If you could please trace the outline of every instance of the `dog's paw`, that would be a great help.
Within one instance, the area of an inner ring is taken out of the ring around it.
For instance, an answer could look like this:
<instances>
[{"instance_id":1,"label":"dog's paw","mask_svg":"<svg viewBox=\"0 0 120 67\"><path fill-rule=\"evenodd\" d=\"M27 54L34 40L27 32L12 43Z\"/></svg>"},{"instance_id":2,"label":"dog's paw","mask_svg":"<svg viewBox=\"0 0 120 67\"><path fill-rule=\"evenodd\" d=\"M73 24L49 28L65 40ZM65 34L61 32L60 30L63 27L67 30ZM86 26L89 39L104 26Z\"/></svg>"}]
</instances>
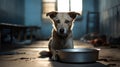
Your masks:
<instances>
[{"instance_id":1,"label":"dog's paw","mask_svg":"<svg viewBox=\"0 0 120 67\"><path fill-rule=\"evenodd\" d=\"M53 55L51 58L52 61L58 61L59 59L58 55Z\"/></svg>"},{"instance_id":2,"label":"dog's paw","mask_svg":"<svg viewBox=\"0 0 120 67\"><path fill-rule=\"evenodd\" d=\"M56 61L57 61L57 57L56 56L52 56L51 59L51 60Z\"/></svg>"}]
</instances>

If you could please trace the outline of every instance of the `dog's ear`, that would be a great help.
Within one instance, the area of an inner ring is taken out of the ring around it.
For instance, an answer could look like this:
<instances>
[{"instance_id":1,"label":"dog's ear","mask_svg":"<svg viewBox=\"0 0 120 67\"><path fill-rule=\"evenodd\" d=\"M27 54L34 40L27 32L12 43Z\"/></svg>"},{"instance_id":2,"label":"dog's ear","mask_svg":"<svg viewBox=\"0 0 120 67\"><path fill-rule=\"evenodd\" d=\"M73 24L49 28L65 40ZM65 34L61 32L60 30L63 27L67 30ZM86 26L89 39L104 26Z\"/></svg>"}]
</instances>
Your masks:
<instances>
[{"instance_id":1,"label":"dog's ear","mask_svg":"<svg viewBox=\"0 0 120 67\"><path fill-rule=\"evenodd\" d=\"M52 18L56 17L57 12L53 11L46 14L47 17L48 15L51 19Z\"/></svg>"},{"instance_id":2,"label":"dog's ear","mask_svg":"<svg viewBox=\"0 0 120 67\"><path fill-rule=\"evenodd\" d=\"M74 12L70 12L67 14L69 14L71 18L75 19L77 15L80 15L80 13Z\"/></svg>"}]
</instances>

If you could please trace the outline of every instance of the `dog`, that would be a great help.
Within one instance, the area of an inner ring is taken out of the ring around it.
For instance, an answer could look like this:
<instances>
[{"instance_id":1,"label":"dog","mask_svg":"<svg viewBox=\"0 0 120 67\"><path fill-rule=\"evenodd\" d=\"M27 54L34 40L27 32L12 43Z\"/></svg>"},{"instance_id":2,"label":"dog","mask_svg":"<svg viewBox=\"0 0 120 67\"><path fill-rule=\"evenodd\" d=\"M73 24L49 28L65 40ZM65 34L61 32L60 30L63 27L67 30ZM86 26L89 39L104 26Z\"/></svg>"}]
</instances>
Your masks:
<instances>
[{"instance_id":1,"label":"dog","mask_svg":"<svg viewBox=\"0 0 120 67\"><path fill-rule=\"evenodd\" d=\"M53 60L57 60L56 53L57 55L57 50L63 49L67 49L74 48L73 43L72 33L73 23L77 15L81 15L79 13L75 12L57 12L53 11L48 13L45 15L49 16L50 20L51 19L53 27L52 32L51 38L50 38L48 46L49 50L51 54L51 57L49 57Z\"/></svg>"}]
</instances>

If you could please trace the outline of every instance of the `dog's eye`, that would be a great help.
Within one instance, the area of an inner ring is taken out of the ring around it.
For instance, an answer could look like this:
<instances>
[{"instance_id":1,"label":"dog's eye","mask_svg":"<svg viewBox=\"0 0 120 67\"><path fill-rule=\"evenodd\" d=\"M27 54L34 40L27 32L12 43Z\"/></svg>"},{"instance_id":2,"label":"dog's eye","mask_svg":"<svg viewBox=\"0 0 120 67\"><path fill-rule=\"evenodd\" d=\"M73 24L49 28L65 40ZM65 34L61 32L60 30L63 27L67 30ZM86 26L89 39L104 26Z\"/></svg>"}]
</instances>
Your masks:
<instances>
[{"instance_id":1,"label":"dog's eye","mask_svg":"<svg viewBox=\"0 0 120 67\"><path fill-rule=\"evenodd\" d=\"M71 21L65 20L65 23L69 23Z\"/></svg>"},{"instance_id":2,"label":"dog's eye","mask_svg":"<svg viewBox=\"0 0 120 67\"><path fill-rule=\"evenodd\" d=\"M60 20L55 20L56 23L60 23Z\"/></svg>"}]
</instances>

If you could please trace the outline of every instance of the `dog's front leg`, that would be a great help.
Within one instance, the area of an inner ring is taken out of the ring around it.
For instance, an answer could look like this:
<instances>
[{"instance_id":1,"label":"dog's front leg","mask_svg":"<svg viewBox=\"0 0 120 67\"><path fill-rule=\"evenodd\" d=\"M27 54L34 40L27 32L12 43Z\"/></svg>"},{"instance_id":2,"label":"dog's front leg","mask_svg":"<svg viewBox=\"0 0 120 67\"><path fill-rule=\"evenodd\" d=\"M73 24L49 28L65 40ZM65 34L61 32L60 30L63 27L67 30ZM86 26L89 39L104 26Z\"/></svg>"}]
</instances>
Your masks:
<instances>
[{"instance_id":1,"label":"dog's front leg","mask_svg":"<svg viewBox=\"0 0 120 67\"><path fill-rule=\"evenodd\" d=\"M50 51L52 51L52 55L51 59L54 61L57 61L58 60L57 55L57 51L53 49Z\"/></svg>"},{"instance_id":2,"label":"dog's front leg","mask_svg":"<svg viewBox=\"0 0 120 67\"><path fill-rule=\"evenodd\" d=\"M51 57L50 55L50 59L55 61L58 60L56 56L57 55L57 51L53 48L55 46L52 38L49 40L49 47L48 45L49 49L49 50L52 55Z\"/></svg>"}]
</instances>

